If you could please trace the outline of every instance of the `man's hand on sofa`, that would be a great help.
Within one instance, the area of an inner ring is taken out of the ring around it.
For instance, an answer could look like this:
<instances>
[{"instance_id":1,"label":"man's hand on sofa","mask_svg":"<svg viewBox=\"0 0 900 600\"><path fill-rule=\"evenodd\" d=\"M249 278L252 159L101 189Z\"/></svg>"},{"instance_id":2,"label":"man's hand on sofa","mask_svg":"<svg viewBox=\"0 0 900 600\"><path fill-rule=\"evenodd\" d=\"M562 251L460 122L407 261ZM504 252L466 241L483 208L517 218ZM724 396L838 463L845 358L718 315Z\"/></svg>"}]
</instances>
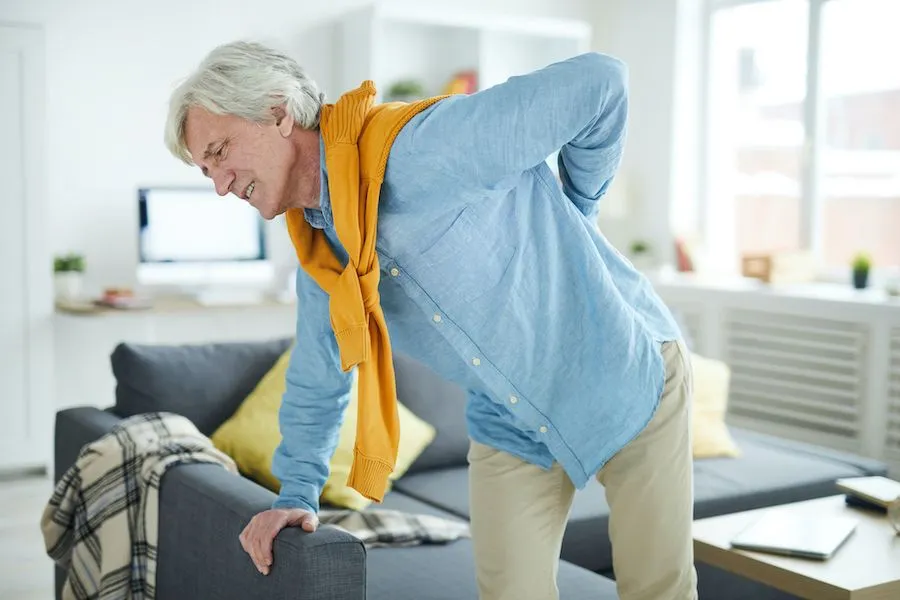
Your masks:
<instances>
[{"instance_id":1,"label":"man's hand on sofa","mask_svg":"<svg viewBox=\"0 0 900 600\"><path fill-rule=\"evenodd\" d=\"M315 531L318 525L318 519L315 513L301 509L283 509L279 508L266 510L254 516L239 536L242 547L250 556L258 570L264 575L268 574L273 558L272 548L274 540L278 533L286 527L300 527L304 530L310 532Z\"/></svg>"}]
</instances>

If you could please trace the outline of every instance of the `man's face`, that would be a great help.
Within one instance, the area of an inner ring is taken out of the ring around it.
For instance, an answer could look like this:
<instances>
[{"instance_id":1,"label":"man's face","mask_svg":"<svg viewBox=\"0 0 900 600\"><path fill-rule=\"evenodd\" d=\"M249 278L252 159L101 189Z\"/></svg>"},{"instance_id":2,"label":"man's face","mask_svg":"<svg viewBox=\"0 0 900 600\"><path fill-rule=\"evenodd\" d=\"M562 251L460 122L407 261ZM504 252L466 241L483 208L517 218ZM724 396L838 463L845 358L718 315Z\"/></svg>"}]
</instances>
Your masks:
<instances>
[{"instance_id":1,"label":"man's face","mask_svg":"<svg viewBox=\"0 0 900 600\"><path fill-rule=\"evenodd\" d=\"M194 107L189 110L185 125L185 141L194 161L204 174L213 180L217 193L223 196L230 192L247 201L266 219L272 219L292 207L317 206L319 201L318 172L318 149L316 145L314 157L309 137L312 132L293 132L293 121L285 115L270 124L258 124L236 116L212 114L201 108Z\"/></svg>"}]
</instances>

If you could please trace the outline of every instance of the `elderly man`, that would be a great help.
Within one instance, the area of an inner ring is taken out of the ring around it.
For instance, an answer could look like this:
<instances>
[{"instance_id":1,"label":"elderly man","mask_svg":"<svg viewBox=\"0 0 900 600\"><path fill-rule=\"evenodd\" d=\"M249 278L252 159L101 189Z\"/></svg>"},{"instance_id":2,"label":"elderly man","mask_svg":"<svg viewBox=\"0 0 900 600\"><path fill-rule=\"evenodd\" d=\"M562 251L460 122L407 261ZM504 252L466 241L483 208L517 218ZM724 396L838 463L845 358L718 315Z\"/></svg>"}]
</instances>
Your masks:
<instances>
[{"instance_id":1,"label":"elderly man","mask_svg":"<svg viewBox=\"0 0 900 600\"><path fill-rule=\"evenodd\" d=\"M624 65L597 52L574 57L474 94L430 98L420 102L376 104L371 81L328 105L314 82L289 56L258 44L240 42L217 47L173 93L165 136L170 151L212 179L219 194L231 193L252 204L267 220L284 213L298 257L296 338L280 415L283 440L272 462L282 486L272 508L254 517L240 537L244 548L262 574L273 568L272 540L286 526L315 530L319 498L351 388L353 368L359 375L360 428L349 484L369 498L380 500L396 454L398 432L391 351L402 350L468 391L471 523L480 595L483 600L555 599L560 547L574 492L596 476L606 490L617 587L623 600L696 598L691 532L693 504L690 428L691 376L689 357L675 322L646 279L604 239L595 224L598 206L620 162L626 129L627 83ZM558 151L559 180L545 160Z\"/></svg>"}]
</instances>

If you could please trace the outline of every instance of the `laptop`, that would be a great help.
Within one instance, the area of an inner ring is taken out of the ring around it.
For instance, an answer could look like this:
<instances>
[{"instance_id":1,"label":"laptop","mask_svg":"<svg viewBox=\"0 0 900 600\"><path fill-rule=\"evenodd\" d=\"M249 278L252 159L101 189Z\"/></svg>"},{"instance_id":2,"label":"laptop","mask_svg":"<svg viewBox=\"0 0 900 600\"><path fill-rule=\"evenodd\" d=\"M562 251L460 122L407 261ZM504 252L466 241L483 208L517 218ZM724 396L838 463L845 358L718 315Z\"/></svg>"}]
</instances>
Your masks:
<instances>
[{"instance_id":1,"label":"laptop","mask_svg":"<svg viewBox=\"0 0 900 600\"><path fill-rule=\"evenodd\" d=\"M842 545L847 541L858 525L858 520L852 517L838 516L805 515L779 510L764 511L760 517L731 540L732 548L794 557L798 557L823 561L831 558Z\"/></svg>"}]
</instances>

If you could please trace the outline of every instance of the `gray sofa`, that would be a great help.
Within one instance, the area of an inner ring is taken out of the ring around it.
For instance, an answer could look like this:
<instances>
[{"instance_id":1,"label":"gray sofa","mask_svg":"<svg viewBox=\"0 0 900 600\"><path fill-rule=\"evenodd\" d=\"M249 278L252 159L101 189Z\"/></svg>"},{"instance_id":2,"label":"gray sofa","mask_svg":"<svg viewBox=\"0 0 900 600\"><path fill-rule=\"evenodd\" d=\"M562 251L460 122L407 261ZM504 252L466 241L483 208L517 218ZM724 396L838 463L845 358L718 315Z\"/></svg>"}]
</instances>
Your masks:
<instances>
[{"instance_id":1,"label":"gray sofa","mask_svg":"<svg viewBox=\"0 0 900 600\"><path fill-rule=\"evenodd\" d=\"M326 526L311 535L294 528L283 531L276 540L275 565L270 576L260 576L239 544L238 535L251 516L271 505L273 494L255 483L211 465L186 465L173 468L163 479L160 494L158 597L162 600L182 598L328 600L477 600L470 540L460 540L444 546L366 549L355 537ZM82 446L106 433L119 419L143 412L160 410L179 413L191 419L202 433L209 435L232 413L289 344L289 339L263 342L211 344L172 347L120 344L110 356L117 383L114 404L105 410L87 407L70 408L57 413L55 439L55 472L57 479L74 461ZM696 516L701 517L832 494L836 477L886 473L884 464L860 457L735 429L733 433L744 454L738 459L711 459L696 461ZM467 442L462 392L407 356L396 355L398 397L413 412L438 428L437 437L386 497L383 507L462 519L468 517ZM606 535L608 511L601 486L594 484L577 494L563 544L559 578L561 599L616 599L610 544ZM753 599L789 597L699 564L701 598ZM58 589L65 575L57 570Z\"/></svg>"}]
</instances>

